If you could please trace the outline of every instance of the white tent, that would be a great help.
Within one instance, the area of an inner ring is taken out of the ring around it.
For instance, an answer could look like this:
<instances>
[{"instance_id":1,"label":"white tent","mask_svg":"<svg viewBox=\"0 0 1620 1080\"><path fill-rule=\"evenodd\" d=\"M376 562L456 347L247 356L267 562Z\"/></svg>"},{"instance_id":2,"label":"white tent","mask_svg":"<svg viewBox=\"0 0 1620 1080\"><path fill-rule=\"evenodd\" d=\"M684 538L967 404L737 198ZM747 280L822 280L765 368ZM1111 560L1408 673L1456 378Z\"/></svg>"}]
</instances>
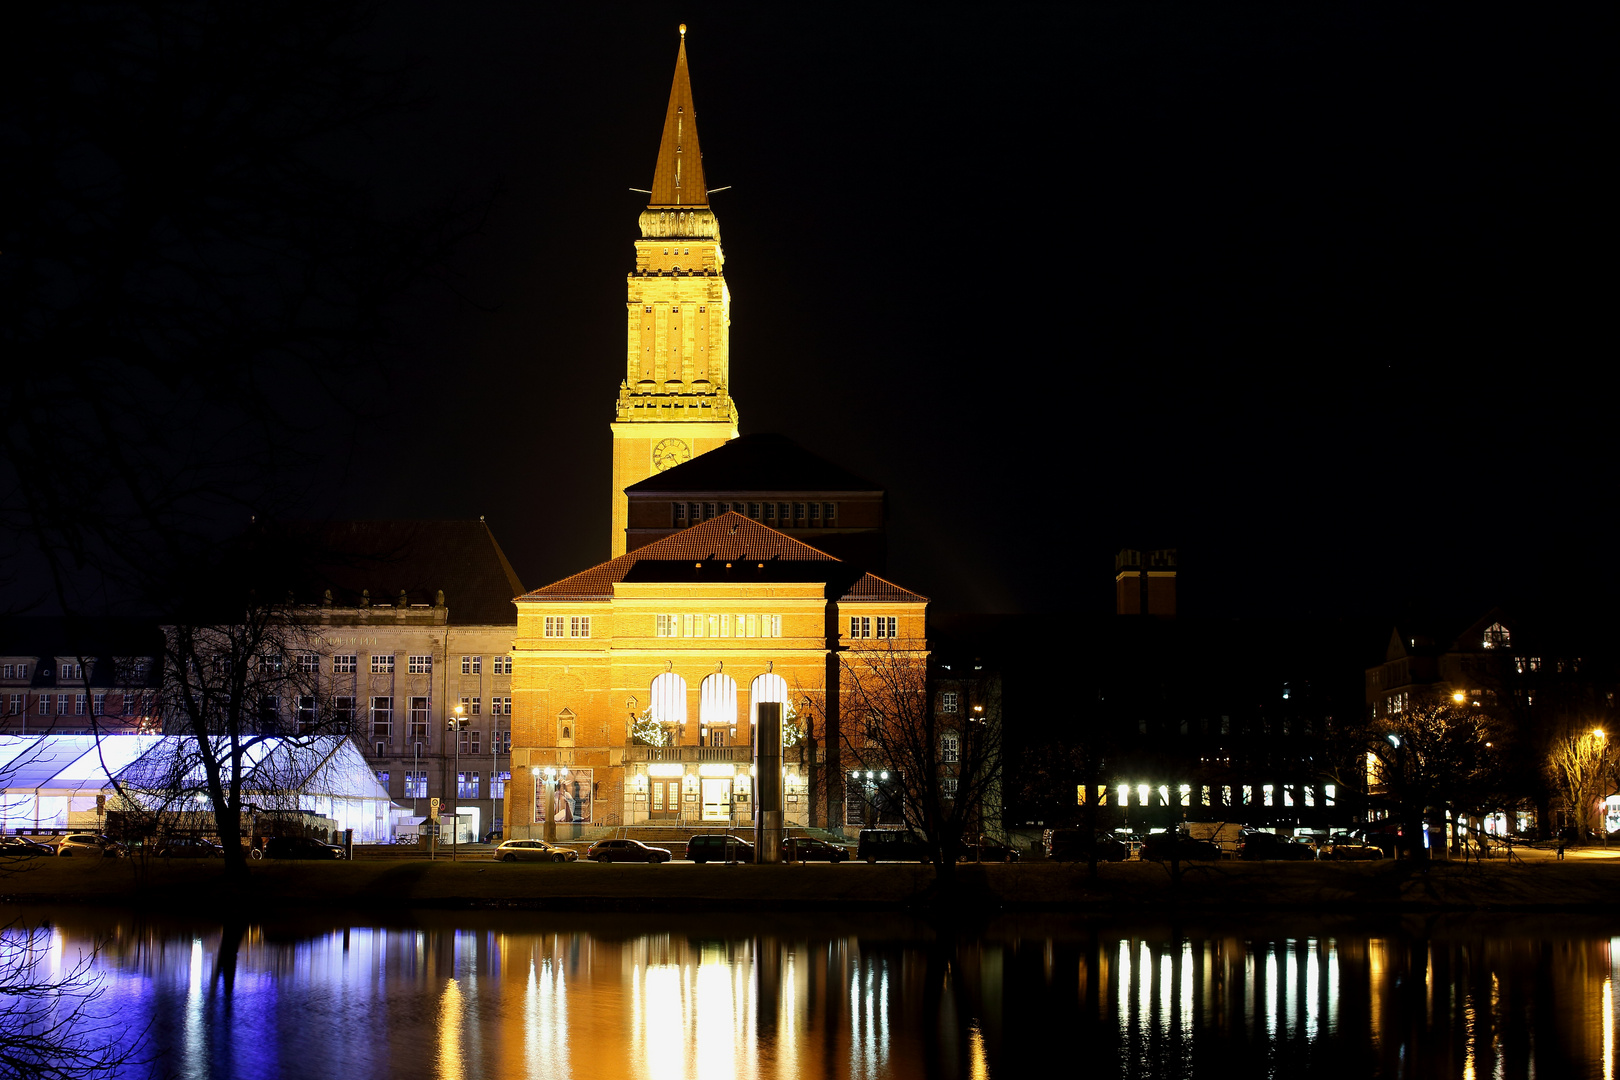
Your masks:
<instances>
[{"instance_id":1,"label":"white tent","mask_svg":"<svg viewBox=\"0 0 1620 1080\"><path fill-rule=\"evenodd\" d=\"M98 796L111 808L121 802L119 792L150 807L172 804L175 790L201 790L196 740L187 736L133 735L44 735L0 737L0 826L9 832L92 827L98 820ZM389 838L389 797L355 744L344 737L306 740L270 738L254 744L246 754L249 781L243 800L266 809L300 809L334 819L340 828L353 828L356 843L386 842ZM269 777L274 777L274 791L258 790Z\"/></svg>"}]
</instances>

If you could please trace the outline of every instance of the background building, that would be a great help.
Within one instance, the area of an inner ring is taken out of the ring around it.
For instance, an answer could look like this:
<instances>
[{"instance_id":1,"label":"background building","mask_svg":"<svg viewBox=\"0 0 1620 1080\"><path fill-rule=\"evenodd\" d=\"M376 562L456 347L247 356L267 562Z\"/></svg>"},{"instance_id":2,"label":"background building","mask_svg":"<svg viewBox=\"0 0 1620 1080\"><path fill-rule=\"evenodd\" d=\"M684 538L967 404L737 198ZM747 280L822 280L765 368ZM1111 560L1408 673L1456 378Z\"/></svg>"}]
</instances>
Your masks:
<instances>
[{"instance_id":1,"label":"background building","mask_svg":"<svg viewBox=\"0 0 1620 1080\"><path fill-rule=\"evenodd\" d=\"M132 619L71 620L59 617L19 617L0 621L0 733L51 734L130 733L157 728L157 694L161 684L162 636L154 622Z\"/></svg>"}]
</instances>

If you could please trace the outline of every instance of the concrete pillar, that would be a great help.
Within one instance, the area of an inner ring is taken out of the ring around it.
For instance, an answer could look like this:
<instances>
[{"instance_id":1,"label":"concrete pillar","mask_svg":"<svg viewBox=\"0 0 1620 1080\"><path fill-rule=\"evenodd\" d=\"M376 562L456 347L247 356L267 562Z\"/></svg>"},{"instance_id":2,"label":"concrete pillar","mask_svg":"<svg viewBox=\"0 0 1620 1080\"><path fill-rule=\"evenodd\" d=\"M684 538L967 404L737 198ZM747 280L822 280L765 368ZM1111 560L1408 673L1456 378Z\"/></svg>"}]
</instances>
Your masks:
<instances>
[{"instance_id":1,"label":"concrete pillar","mask_svg":"<svg viewBox=\"0 0 1620 1080\"><path fill-rule=\"evenodd\" d=\"M781 703L763 702L757 705L757 721L754 727L754 756L755 841L756 861L761 864L781 862L784 806L782 768Z\"/></svg>"}]
</instances>

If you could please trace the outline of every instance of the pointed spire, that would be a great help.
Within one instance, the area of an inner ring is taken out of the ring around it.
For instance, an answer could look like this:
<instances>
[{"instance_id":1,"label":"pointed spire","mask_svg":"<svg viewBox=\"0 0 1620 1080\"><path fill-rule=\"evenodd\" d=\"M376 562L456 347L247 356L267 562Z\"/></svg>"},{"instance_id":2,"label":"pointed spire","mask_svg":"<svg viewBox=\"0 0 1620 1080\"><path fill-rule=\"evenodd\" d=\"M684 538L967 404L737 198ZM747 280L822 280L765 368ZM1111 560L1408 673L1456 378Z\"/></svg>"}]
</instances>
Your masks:
<instances>
[{"instance_id":1,"label":"pointed spire","mask_svg":"<svg viewBox=\"0 0 1620 1080\"><path fill-rule=\"evenodd\" d=\"M686 24L680 24L681 40L652 187L650 208L683 206L708 207L708 202L685 49Z\"/></svg>"}]
</instances>

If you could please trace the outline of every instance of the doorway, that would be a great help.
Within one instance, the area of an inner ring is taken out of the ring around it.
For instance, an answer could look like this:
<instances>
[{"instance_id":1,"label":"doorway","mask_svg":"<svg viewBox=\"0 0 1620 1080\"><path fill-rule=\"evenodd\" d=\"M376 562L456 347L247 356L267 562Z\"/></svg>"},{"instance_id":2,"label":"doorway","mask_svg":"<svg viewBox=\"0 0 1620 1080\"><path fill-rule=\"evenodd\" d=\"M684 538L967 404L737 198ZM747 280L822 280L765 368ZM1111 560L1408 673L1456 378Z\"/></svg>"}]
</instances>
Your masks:
<instances>
[{"instance_id":1,"label":"doorway","mask_svg":"<svg viewBox=\"0 0 1620 1080\"><path fill-rule=\"evenodd\" d=\"M732 780L728 778L703 778L701 782L702 788L702 819L706 821L729 821L731 817L731 796Z\"/></svg>"},{"instance_id":2,"label":"doorway","mask_svg":"<svg viewBox=\"0 0 1620 1080\"><path fill-rule=\"evenodd\" d=\"M675 818L679 816L681 803L681 780L677 778L650 778L650 817L657 819Z\"/></svg>"}]
</instances>

